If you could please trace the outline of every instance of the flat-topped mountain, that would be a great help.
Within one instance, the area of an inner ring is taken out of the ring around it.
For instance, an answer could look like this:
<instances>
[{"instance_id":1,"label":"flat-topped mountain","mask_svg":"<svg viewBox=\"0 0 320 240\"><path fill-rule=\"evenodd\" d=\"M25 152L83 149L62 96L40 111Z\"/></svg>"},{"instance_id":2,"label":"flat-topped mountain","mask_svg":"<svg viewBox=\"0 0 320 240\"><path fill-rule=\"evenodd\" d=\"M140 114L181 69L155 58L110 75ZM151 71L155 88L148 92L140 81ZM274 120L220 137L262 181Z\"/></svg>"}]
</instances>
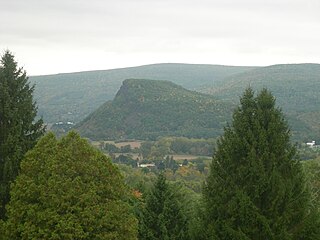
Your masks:
<instances>
[{"instance_id":1,"label":"flat-topped mountain","mask_svg":"<svg viewBox=\"0 0 320 240\"><path fill-rule=\"evenodd\" d=\"M277 99L277 105L282 108L289 121L295 140L300 141L320 140L320 126L318 122L320 115L320 64L286 64L263 67L238 67L207 65L177 64L155 64L138 67L100 71L96 71L31 77L31 81L36 83L35 95L39 106L39 114L44 116L45 122L61 122L65 123L72 122L78 123L104 103L114 98L124 79L132 78L139 79L169 80L190 90L194 90L213 95L215 100L220 100L234 104L238 104L239 98L246 87L251 86L254 90L259 90L264 87L270 89ZM122 89L114 100L116 102L119 94L123 96ZM232 108L227 110L232 113ZM172 103L176 100L172 97Z\"/></svg>"},{"instance_id":2,"label":"flat-topped mountain","mask_svg":"<svg viewBox=\"0 0 320 240\"><path fill-rule=\"evenodd\" d=\"M35 96L39 110L39 115L44 117L45 122L53 123L62 121L79 122L86 116L95 110L101 105L108 100L112 100L122 84L123 80L131 78L141 79L168 80L180 85L188 89L194 90L204 86L212 86L217 82L228 76L250 70L256 68L252 67L222 66L218 65L185 64L156 64L137 67L107 70L58 74L52 75L30 77L30 81L36 84L35 91Z\"/></svg>"},{"instance_id":3,"label":"flat-topped mountain","mask_svg":"<svg viewBox=\"0 0 320 240\"><path fill-rule=\"evenodd\" d=\"M135 79L130 79L124 81L120 89L117 93L113 101L108 101L75 127L84 136L93 139L119 139L124 138L147 139L154 139L160 136L211 137L217 137L222 133L223 127L231 116L232 106L216 99L212 96L188 90L180 86L168 81L159 81Z\"/></svg>"}]
</instances>

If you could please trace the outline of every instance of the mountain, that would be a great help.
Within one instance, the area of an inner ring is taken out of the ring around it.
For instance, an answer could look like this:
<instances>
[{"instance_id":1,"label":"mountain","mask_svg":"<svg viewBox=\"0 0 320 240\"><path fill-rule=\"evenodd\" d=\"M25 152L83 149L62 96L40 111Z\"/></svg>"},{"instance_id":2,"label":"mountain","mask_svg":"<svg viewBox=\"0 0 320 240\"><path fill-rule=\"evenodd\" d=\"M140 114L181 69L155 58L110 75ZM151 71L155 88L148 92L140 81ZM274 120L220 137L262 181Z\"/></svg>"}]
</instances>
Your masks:
<instances>
[{"instance_id":1,"label":"mountain","mask_svg":"<svg viewBox=\"0 0 320 240\"><path fill-rule=\"evenodd\" d=\"M72 73L68 73L42 76L30 76L30 82L36 84L34 95L37 102L39 115L44 117L45 122L52 123L63 121L64 122L78 122L101 105L108 100L112 100L119 89L123 80L130 78L142 79L169 80L188 89L193 90L203 87L211 86L228 76L254 69L256 67L244 67L211 65L183 64L154 64L144 66L118 69Z\"/></svg>"},{"instance_id":2,"label":"mountain","mask_svg":"<svg viewBox=\"0 0 320 240\"><path fill-rule=\"evenodd\" d=\"M124 81L120 89L117 93L113 101L108 101L76 126L81 135L95 140L104 139L120 139L124 138L145 139L155 139L160 136L182 136L199 138L204 137L218 137L222 132L223 127L231 116L232 106L216 99L212 96L188 90L180 86L168 81L159 81L135 79L130 79Z\"/></svg>"},{"instance_id":3,"label":"mountain","mask_svg":"<svg viewBox=\"0 0 320 240\"><path fill-rule=\"evenodd\" d=\"M280 106L287 117L293 133L296 140L305 141L312 139L316 139L320 142L320 127L319 123L320 113L320 64L283 64L264 67L226 77L223 81L217 82L214 88L206 88L201 91L208 94L213 94L216 98L230 101L236 103L245 88L250 86L254 89L258 90L265 87L271 90L277 101L277 105Z\"/></svg>"},{"instance_id":4,"label":"mountain","mask_svg":"<svg viewBox=\"0 0 320 240\"><path fill-rule=\"evenodd\" d=\"M238 104L239 98L246 87L250 86L257 90L267 86L276 97L278 106L282 108L287 118L295 140L300 142L314 140L320 141L320 125L318 121L320 117L320 64L286 64L263 67L237 67L210 65L176 64L155 64L137 67L102 71L97 71L30 77L31 82L36 83L35 94L39 108L39 114L44 116L45 122L79 122L104 103L114 98L124 79L132 78L141 79L169 80L190 90L194 90L213 95L216 100L228 101L231 105Z\"/></svg>"}]
</instances>

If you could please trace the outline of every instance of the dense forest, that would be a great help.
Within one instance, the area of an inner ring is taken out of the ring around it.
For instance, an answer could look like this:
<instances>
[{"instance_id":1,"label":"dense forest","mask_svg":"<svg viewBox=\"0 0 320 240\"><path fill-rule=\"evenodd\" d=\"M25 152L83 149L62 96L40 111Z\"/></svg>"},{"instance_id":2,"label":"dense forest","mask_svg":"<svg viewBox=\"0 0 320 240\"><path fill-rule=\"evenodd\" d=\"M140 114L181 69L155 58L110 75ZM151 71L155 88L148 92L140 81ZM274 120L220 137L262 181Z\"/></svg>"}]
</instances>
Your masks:
<instances>
[{"instance_id":1,"label":"dense forest","mask_svg":"<svg viewBox=\"0 0 320 240\"><path fill-rule=\"evenodd\" d=\"M213 95L216 100L220 100L226 104L226 108L229 109L230 104L236 104L243 90L250 85L253 89L258 90L264 87L270 89L282 108L291 128L294 140L299 142L312 140L319 140L319 128L317 122L319 115L319 105L318 101L320 89L319 81L320 64L286 64L261 67L239 67L212 65L174 64L155 64L138 67L99 71L60 74L43 76L35 76L30 78L31 83L36 83L35 96L39 106L39 113L49 125L59 123L66 128L72 127L73 123L78 123L93 112L107 101L114 99L123 81L130 78L139 79L168 80L187 89ZM225 122L231 120L226 118Z\"/></svg>"},{"instance_id":2,"label":"dense forest","mask_svg":"<svg viewBox=\"0 0 320 240\"><path fill-rule=\"evenodd\" d=\"M156 81L146 80L130 79L123 82L123 84L112 102L107 102L76 126L76 129L84 136L94 140L109 139L155 139L160 136L181 136L199 138L217 137L222 133L222 129L226 122L231 116L231 106L208 95L203 94L185 89L177 85L167 81ZM211 122L206 120L211 118Z\"/></svg>"},{"instance_id":3,"label":"dense forest","mask_svg":"<svg viewBox=\"0 0 320 240\"><path fill-rule=\"evenodd\" d=\"M44 117L46 122L51 123L62 121L78 122L95 110L108 100L112 100L121 86L123 81L130 78L141 79L167 80L191 90L195 90L205 86L210 86L233 74L239 73L256 68L256 67L227 66L194 64L171 64L156 64L137 67L109 70L72 73L64 73L52 75L38 76L31 76L29 81L37 86L34 94L39 106L39 115Z\"/></svg>"},{"instance_id":4,"label":"dense forest","mask_svg":"<svg viewBox=\"0 0 320 240\"><path fill-rule=\"evenodd\" d=\"M320 83L319 79L320 73L320 64L286 64L282 65L277 65L254 69L250 71L233 75L227 78L222 82L214 87L205 88L202 92L213 94L216 98L226 100L236 103L244 88L250 85L254 89L260 89L267 86L276 98L278 103L282 108L291 126L293 132L293 136L296 141L307 141L311 139L319 140L320 130L317 121L320 115L319 111L320 107L319 99L320 95Z\"/></svg>"},{"instance_id":5,"label":"dense forest","mask_svg":"<svg viewBox=\"0 0 320 240\"><path fill-rule=\"evenodd\" d=\"M1 196L0 235L2 239L173 239L181 240L197 239L269 239L308 240L320 238L320 204L319 200L320 168L320 151L317 146L293 143L289 125L272 92L265 88L246 88L237 102L227 103L216 97L187 90L171 82L130 79L125 81L112 102L107 102L78 125L79 132L69 131L57 137L53 132L46 132L43 120L37 116L37 105L34 98L34 87L30 83L25 71L19 67L12 54L7 50L1 58L0 69L0 115L0 191ZM145 141L131 141L126 138L139 138ZM60 134L67 129L60 129Z\"/></svg>"}]
</instances>

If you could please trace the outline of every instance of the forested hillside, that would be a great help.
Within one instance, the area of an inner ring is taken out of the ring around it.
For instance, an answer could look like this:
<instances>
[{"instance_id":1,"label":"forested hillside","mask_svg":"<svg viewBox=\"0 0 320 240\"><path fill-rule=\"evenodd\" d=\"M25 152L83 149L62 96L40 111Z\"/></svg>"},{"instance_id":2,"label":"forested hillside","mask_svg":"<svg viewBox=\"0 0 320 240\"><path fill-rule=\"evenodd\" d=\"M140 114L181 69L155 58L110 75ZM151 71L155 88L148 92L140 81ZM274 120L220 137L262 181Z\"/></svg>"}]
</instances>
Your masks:
<instances>
[{"instance_id":1,"label":"forested hillside","mask_svg":"<svg viewBox=\"0 0 320 240\"><path fill-rule=\"evenodd\" d=\"M260 68L231 76L224 79L223 81L217 82L215 87L211 88L205 88L202 92L212 94L217 98L233 102L237 102L238 98L246 87L250 86L254 89L260 89L265 87L271 90L277 100L277 104L282 108L284 113L287 117L294 135L295 140L304 141L312 139L319 140L320 130L319 124L317 123L320 116L320 68L320 64L286 64L282 65L277 65Z\"/></svg>"},{"instance_id":2,"label":"forested hillside","mask_svg":"<svg viewBox=\"0 0 320 240\"><path fill-rule=\"evenodd\" d=\"M250 85L254 89L260 89L266 87L271 90L277 99L278 106L282 108L289 122L295 141L320 140L320 127L317 123L320 116L320 104L318 100L320 96L320 64L287 64L256 68L252 67L239 67L208 65L176 64L156 64L145 66L112 70L72 73L33 77L29 78L36 84L35 93L39 109L39 115L44 117L45 121L49 123L62 122L79 122L107 101L113 99L120 87L123 80L128 78L162 80L168 80L187 88L210 94L215 98L235 104L242 91ZM177 129L173 131L171 126L159 127L159 129L148 129L148 132L154 132L154 136L160 131L162 135L167 133L181 135L190 135ZM127 131L120 133L126 125L113 132L119 132L111 137L137 136L132 133L128 134ZM181 106L180 100L172 97L170 101L176 106ZM129 120L129 126L136 126L133 120ZM125 107L120 111L122 115L126 114ZM91 136L97 136L87 133L93 131L88 129L85 133ZM184 115L182 119L187 119L189 115ZM106 110L108 103L102 108ZM206 137L205 134L196 136ZM175 113L170 115L178 117ZM110 127L116 126L112 123ZM227 111L232 112L232 108ZM228 118L222 120L226 122ZM102 112L101 107L98 111Z\"/></svg>"},{"instance_id":3,"label":"forested hillside","mask_svg":"<svg viewBox=\"0 0 320 240\"><path fill-rule=\"evenodd\" d=\"M71 73L67 73L51 75L30 77L30 81L36 84L35 91L35 98L37 101L39 109L39 115L44 117L44 122L53 123L63 121L79 122L86 116L95 110L101 105L108 100L112 100L119 89L123 81L130 78L143 79L168 80L192 90L200 88L204 86L212 86L217 82L228 76L249 70L254 69L254 67L242 67L211 65L189 64L155 64L143 66L119 69Z\"/></svg>"},{"instance_id":4,"label":"forested hillside","mask_svg":"<svg viewBox=\"0 0 320 240\"><path fill-rule=\"evenodd\" d=\"M227 120L231 118L232 105L216 100L214 97L185 89L182 87L167 81L155 81L147 80L129 79L124 82L113 101L108 101L79 124L75 127L82 135L94 139L118 139L125 138L148 139L154 139L160 136L182 136L199 138L204 137L216 137L220 135Z\"/></svg>"}]
</instances>

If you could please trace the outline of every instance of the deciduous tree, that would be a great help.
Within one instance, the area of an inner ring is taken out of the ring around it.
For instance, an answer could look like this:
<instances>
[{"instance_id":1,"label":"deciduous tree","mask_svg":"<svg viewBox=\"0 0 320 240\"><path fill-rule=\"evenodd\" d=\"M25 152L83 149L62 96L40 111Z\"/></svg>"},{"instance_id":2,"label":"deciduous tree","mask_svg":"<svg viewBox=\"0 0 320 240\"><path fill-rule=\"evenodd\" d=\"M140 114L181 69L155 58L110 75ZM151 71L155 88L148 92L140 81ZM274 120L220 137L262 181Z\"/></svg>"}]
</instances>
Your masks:
<instances>
[{"instance_id":1,"label":"deciduous tree","mask_svg":"<svg viewBox=\"0 0 320 240\"><path fill-rule=\"evenodd\" d=\"M35 148L27 153L21 164L21 172L14 184L11 191L11 199L7 208L8 219L5 223L6 235L7 239L115 239L119 240L137 239L137 221L126 201L128 191L124 184L123 178L116 166L112 164L110 159L94 148L85 140L80 138L78 134L71 132L67 136L58 141L52 133L40 139Z\"/></svg>"}]
</instances>

